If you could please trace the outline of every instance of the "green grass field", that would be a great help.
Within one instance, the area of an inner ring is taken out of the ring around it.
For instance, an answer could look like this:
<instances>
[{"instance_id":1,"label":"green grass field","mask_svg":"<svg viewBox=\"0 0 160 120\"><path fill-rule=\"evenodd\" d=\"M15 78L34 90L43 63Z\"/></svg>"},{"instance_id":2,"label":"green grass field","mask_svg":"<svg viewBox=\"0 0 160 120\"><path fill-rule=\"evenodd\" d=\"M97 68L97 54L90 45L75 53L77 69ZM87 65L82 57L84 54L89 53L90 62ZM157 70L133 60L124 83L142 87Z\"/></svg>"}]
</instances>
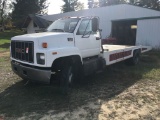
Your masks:
<instances>
[{"instance_id":1,"label":"green grass field","mask_svg":"<svg viewBox=\"0 0 160 120\"><path fill-rule=\"evenodd\" d=\"M19 30L9 30L11 31L7 30L9 31L0 32L0 52L4 52L8 50L9 50L10 42L11 38L17 35L19 35L23 34L23 32Z\"/></svg>"}]
</instances>

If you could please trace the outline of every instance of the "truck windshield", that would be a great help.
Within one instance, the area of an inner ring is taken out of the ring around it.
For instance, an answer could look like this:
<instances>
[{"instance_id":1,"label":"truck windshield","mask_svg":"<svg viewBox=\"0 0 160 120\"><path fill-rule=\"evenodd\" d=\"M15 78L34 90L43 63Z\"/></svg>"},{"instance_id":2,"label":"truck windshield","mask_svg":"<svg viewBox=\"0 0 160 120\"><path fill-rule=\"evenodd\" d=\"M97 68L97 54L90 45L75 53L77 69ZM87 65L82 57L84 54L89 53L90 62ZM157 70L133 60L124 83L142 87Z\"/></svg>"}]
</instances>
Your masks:
<instances>
[{"instance_id":1,"label":"truck windshield","mask_svg":"<svg viewBox=\"0 0 160 120\"><path fill-rule=\"evenodd\" d=\"M47 28L48 33L49 32L66 32L73 33L79 20L81 19L77 18L69 18L67 19L61 19L54 22Z\"/></svg>"}]
</instances>

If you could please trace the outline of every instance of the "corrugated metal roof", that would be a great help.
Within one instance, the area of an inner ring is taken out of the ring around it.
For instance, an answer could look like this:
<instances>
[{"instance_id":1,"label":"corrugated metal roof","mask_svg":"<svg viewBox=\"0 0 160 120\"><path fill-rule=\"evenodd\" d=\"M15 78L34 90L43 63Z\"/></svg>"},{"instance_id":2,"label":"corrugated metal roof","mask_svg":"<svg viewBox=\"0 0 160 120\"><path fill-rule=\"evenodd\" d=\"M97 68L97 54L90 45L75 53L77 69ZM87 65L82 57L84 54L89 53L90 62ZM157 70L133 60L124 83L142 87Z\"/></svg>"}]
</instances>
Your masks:
<instances>
[{"instance_id":1,"label":"corrugated metal roof","mask_svg":"<svg viewBox=\"0 0 160 120\"><path fill-rule=\"evenodd\" d=\"M127 4L118 4L120 5L115 5L102 7L96 8L87 9L78 11L75 11L63 13L58 14L48 15L40 16L43 18L49 21L54 21L62 17L67 16L73 17L74 16L97 16L101 18L105 18L107 20L123 19L134 18L151 17L156 16L160 16L160 11L158 11L146 8L133 5Z\"/></svg>"}]
</instances>

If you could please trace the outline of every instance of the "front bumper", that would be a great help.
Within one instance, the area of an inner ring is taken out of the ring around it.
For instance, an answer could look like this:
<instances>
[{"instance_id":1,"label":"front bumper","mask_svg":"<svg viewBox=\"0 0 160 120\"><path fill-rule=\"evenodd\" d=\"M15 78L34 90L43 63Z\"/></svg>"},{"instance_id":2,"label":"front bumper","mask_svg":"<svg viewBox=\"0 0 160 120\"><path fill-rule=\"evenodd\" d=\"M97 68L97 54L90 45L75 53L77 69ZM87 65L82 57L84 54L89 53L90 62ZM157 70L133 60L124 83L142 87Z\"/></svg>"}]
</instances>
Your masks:
<instances>
[{"instance_id":1,"label":"front bumper","mask_svg":"<svg viewBox=\"0 0 160 120\"><path fill-rule=\"evenodd\" d=\"M24 79L27 79L33 81L41 82L49 84L50 82L51 74L51 70L44 70L40 68L34 68L27 66L24 65L16 62L11 61L12 70L19 76Z\"/></svg>"}]
</instances>

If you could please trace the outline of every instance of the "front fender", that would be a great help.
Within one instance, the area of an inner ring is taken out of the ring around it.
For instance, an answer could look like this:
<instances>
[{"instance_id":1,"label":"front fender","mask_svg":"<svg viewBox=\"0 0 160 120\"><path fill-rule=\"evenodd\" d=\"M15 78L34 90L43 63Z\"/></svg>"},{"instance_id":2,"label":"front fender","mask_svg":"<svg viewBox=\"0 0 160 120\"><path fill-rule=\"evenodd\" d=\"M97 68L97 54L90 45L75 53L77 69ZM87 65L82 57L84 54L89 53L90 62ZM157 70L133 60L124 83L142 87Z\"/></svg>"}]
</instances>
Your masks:
<instances>
[{"instance_id":1,"label":"front fender","mask_svg":"<svg viewBox=\"0 0 160 120\"><path fill-rule=\"evenodd\" d=\"M58 59L57 58L70 56L75 55L79 55L81 59L82 62L82 59L81 54L78 48L74 47L63 47L63 48L49 49L47 52L47 60L46 58L47 67L51 67L54 60Z\"/></svg>"}]
</instances>

